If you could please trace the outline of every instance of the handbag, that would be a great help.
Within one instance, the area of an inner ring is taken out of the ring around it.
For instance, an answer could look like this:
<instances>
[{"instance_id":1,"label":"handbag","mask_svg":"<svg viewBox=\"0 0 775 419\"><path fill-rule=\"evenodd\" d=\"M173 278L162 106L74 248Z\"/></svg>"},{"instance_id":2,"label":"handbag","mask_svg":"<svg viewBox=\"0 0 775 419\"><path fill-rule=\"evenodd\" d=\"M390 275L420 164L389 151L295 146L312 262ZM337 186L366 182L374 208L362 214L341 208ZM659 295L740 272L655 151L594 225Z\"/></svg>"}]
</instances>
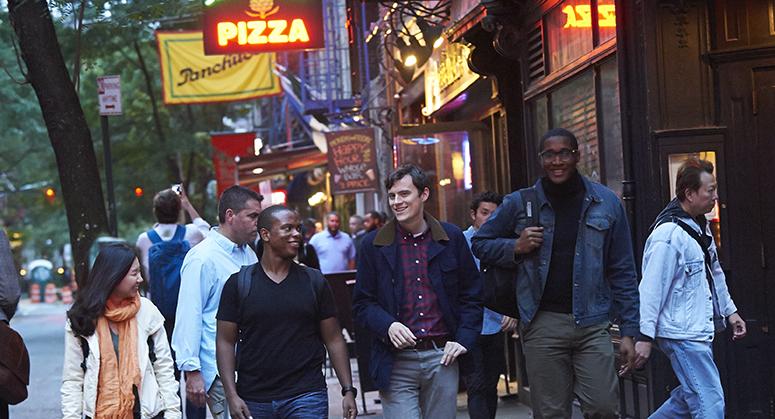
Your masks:
<instances>
[{"instance_id":1,"label":"handbag","mask_svg":"<svg viewBox=\"0 0 775 419\"><path fill-rule=\"evenodd\" d=\"M484 281L483 299L485 307L498 313L517 319L519 318L516 286L517 274L515 269L483 264L481 269ZM535 189L531 187L519 191L526 216L528 220L527 227L539 226L538 215L537 195Z\"/></svg>"},{"instance_id":2,"label":"handbag","mask_svg":"<svg viewBox=\"0 0 775 419\"><path fill-rule=\"evenodd\" d=\"M4 321L0 321L0 399L9 404L14 405L24 401L28 396L27 387L29 383L29 376L30 370L29 355L25 344L21 336Z\"/></svg>"}]
</instances>

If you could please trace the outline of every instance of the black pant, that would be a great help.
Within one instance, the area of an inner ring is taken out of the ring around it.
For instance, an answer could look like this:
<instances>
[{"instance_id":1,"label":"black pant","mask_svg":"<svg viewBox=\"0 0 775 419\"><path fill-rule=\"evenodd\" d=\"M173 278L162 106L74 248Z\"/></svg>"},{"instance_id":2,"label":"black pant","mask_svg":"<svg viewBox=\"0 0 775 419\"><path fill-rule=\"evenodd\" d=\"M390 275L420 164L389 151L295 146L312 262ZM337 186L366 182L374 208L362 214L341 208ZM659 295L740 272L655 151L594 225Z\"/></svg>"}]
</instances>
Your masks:
<instances>
[{"instance_id":1,"label":"black pant","mask_svg":"<svg viewBox=\"0 0 775 419\"><path fill-rule=\"evenodd\" d=\"M481 335L476 346L472 350L470 355L473 365L472 371L465 375L468 398L468 411L471 419L494 419L496 414L498 398L497 387L501 374L505 369L504 340L504 334L500 332L493 335Z\"/></svg>"},{"instance_id":2,"label":"black pant","mask_svg":"<svg viewBox=\"0 0 775 419\"><path fill-rule=\"evenodd\" d=\"M0 400L0 419L9 419L9 408L7 403L3 401Z\"/></svg>"}]
</instances>

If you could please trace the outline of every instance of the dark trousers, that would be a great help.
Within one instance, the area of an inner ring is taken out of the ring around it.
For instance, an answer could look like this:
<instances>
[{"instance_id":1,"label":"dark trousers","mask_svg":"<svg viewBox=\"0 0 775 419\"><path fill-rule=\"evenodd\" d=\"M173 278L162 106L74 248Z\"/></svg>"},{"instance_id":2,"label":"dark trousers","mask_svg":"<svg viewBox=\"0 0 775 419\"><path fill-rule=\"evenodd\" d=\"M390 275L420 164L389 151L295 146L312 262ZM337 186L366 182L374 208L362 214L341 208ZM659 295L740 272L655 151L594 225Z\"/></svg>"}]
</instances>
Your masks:
<instances>
[{"instance_id":1,"label":"dark trousers","mask_svg":"<svg viewBox=\"0 0 775 419\"><path fill-rule=\"evenodd\" d=\"M9 408L7 403L3 401L0 400L0 419L9 419Z\"/></svg>"},{"instance_id":2,"label":"dark trousers","mask_svg":"<svg viewBox=\"0 0 775 419\"><path fill-rule=\"evenodd\" d=\"M480 335L478 345L474 347L470 354L472 363L472 371L464 376L467 388L468 400L468 411L471 419L494 419L496 414L498 400L497 387L500 377L505 369L504 340L504 334L500 332L493 335Z\"/></svg>"}]
</instances>

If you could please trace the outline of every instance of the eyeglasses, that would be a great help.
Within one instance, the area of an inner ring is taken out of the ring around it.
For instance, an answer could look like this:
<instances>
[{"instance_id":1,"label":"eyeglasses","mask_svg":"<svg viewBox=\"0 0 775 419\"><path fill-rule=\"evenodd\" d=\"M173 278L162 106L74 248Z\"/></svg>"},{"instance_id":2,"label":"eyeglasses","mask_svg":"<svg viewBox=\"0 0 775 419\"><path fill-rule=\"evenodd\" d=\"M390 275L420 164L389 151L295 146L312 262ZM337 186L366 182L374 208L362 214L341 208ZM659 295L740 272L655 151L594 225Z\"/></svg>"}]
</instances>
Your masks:
<instances>
[{"instance_id":1,"label":"eyeglasses","mask_svg":"<svg viewBox=\"0 0 775 419\"><path fill-rule=\"evenodd\" d=\"M561 161L566 162L572 159L572 158L577 152L577 150L573 149L564 148L559 151L546 150L538 154L542 161L547 162L554 161L558 156Z\"/></svg>"}]
</instances>

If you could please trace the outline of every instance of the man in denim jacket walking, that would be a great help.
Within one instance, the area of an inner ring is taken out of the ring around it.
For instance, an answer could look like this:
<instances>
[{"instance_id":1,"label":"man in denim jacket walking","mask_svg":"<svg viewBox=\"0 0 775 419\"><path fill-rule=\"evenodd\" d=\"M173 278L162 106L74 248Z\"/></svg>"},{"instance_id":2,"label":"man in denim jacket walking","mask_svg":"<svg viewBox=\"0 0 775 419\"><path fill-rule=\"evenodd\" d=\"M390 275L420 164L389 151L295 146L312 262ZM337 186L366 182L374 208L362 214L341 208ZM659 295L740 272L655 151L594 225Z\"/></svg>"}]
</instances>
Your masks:
<instances>
[{"instance_id":1,"label":"man in denim jacket walking","mask_svg":"<svg viewBox=\"0 0 775 419\"><path fill-rule=\"evenodd\" d=\"M733 329L733 340L743 338L746 333L746 326L729 294L705 215L713 209L718 198L717 187L713 174L713 166L710 162L693 158L686 161L678 171L676 183L677 198L673 199L657 218L653 230L646 243L643 262L643 276L640 286L640 337L636 347L635 367L641 367L649 357L653 339L669 359L680 384L672 392L669 398L650 418L696 418L711 419L724 417L724 397L718 370L713 360L712 345L714 334L723 329L725 319Z\"/></svg>"},{"instance_id":2,"label":"man in denim jacket walking","mask_svg":"<svg viewBox=\"0 0 775 419\"><path fill-rule=\"evenodd\" d=\"M624 209L618 198L611 190L580 175L576 168L579 158L577 138L566 129L552 129L544 135L540 144L540 159L546 174L533 186L537 202L524 203L519 191L507 195L502 204L473 238L473 252L483 263L516 270L517 301L522 324L521 334L531 392L531 402L535 418L570 418L573 395L579 399L585 417L606 418L618 417L618 383L615 370L613 347L608 329L612 320L618 323L622 338L620 349L625 361L623 372L629 368L634 357L633 338L638 333L638 295L636 274L629 228ZM538 214L539 226L529 226L533 211Z\"/></svg>"}]
</instances>

